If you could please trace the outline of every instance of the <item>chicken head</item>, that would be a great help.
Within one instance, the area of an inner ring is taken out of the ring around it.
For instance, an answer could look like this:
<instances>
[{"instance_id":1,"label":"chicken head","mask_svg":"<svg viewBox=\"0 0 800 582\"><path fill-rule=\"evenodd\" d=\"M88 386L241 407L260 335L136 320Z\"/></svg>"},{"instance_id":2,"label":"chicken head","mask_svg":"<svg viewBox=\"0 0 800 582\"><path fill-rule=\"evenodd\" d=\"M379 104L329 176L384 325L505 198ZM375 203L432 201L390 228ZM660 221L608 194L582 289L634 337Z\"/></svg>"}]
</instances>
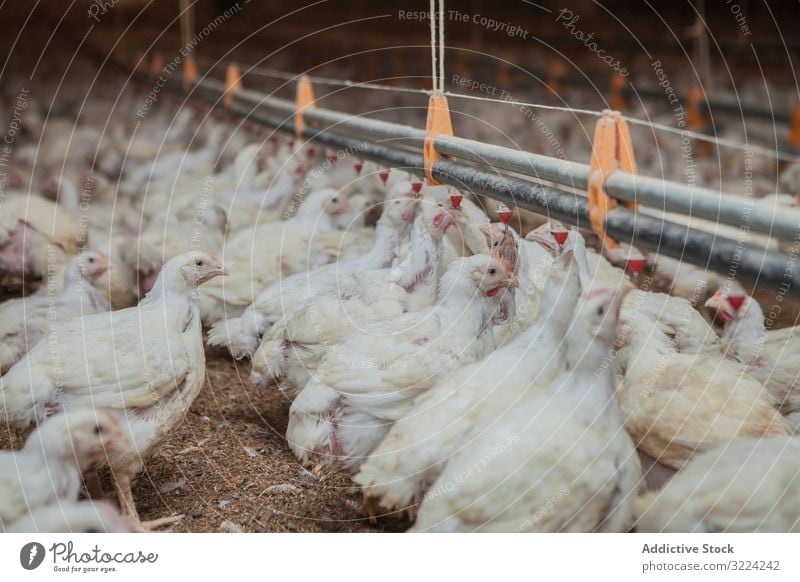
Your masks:
<instances>
[{"instance_id":1,"label":"chicken head","mask_svg":"<svg viewBox=\"0 0 800 582\"><path fill-rule=\"evenodd\" d=\"M193 287L196 287L218 276L227 276L228 272L217 258L211 254L200 251L192 251L174 258L165 265L164 270L167 270L174 266L178 268L186 283Z\"/></svg>"},{"instance_id":2,"label":"chicken head","mask_svg":"<svg viewBox=\"0 0 800 582\"><path fill-rule=\"evenodd\" d=\"M34 431L25 446L57 447L62 446L71 447L78 465L84 472L106 457L107 452L124 450L129 444L129 440L113 411L102 409L80 409L58 414L46 420Z\"/></svg>"},{"instance_id":3,"label":"chicken head","mask_svg":"<svg viewBox=\"0 0 800 582\"><path fill-rule=\"evenodd\" d=\"M81 277L93 283L107 271L109 266L109 261L107 256L100 252L94 251L86 251L79 255L74 259L77 272Z\"/></svg>"},{"instance_id":4,"label":"chicken head","mask_svg":"<svg viewBox=\"0 0 800 582\"><path fill-rule=\"evenodd\" d=\"M705 302L705 307L713 312L724 324L740 318L746 309L750 299L748 296L742 293L734 294L729 294L722 290L719 290L710 298Z\"/></svg>"},{"instance_id":5,"label":"chicken head","mask_svg":"<svg viewBox=\"0 0 800 582\"><path fill-rule=\"evenodd\" d=\"M515 288L519 286L518 280L511 269L506 266L505 262L501 259L484 255L477 255L466 259L471 268L470 274L470 278L477 289L484 295L488 297L495 297L503 288Z\"/></svg>"}]
</instances>

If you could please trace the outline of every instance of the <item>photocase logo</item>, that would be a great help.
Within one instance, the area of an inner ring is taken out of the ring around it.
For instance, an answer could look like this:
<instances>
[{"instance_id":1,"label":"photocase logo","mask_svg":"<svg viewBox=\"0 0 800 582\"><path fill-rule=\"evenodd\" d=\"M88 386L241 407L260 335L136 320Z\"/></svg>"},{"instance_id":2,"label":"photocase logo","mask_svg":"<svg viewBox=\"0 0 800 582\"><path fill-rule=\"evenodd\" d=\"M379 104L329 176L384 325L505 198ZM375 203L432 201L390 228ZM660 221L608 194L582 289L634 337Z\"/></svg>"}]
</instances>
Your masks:
<instances>
[{"instance_id":1,"label":"photocase logo","mask_svg":"<svg viewBox=\"0 0 800 582\"><path fill-rule=\"evenodd\" d=\"M40 566L45 557L45 549L42 544L35 542L30 542L23 546L20 552L20 562L23 568L27 570L33 570Z\"/></svg>"}]
</instances>

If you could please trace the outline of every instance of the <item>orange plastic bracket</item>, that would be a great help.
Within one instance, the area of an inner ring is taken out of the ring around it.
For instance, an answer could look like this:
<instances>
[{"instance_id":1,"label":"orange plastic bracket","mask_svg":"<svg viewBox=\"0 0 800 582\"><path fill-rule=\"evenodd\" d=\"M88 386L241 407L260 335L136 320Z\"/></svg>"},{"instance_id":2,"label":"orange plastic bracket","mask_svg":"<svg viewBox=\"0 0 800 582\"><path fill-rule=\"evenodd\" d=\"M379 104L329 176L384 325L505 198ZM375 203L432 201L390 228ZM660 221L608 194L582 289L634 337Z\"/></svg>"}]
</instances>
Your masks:
<instances>
[{"instance_id":1,"label":"orange plastic bracket","mask_svg":"<svg viewBox=\"0 0 800 582\"><path fill-rule=\"evenodd\" d=\"M165 66L163 56L159 53L155 53L152 58L150 69L150 76L154 79L161 75L163 71Z\"/></svg>"},{"instance_id":2,"label":"orange plastic bracket","mask_svg":"<svg viewBox=\"0 0 800 582\"><path fill-rule=\"evenodd\" d=\"M705 110L706 106L706 96L704 91L701 86L697 85L690 89L687 98L687 124L690 129L697 132L703 132L707 130L712 123L708 114ZM698 141L698 151L702 157L710 157L712 151L710 142L705 141Z\"/></svg>"},{"instance_id":3,"label":"orange plastic bracket","mask_svg":"<svg viewBox=\"0 0 800 582\"><path fill-rule=\"evenodd\" d=\"M453 131L448 102L446 97L442 94L430 96L428 108L426 124L426 134L423 151L424 157L424 167L428 186L441 184L432 177L434 163L442 156L435 149L434 144L436 137L440 135L444 135L453 136Z\"/></svg>"},{"instance_id":4,"label":"orange plastic bracket","mask_svg":"<svg viewBox=\"0 0 800 582\"><path fill-rule=\"evenodd\" d=\"M303 110L315 107L315 98L312 84L308 76L304 75L299 79L297 87L294 121L296 138L302 138L302 133L305 123L303 115Z\"/></svg>"},{"instance_id":5,"label":"orange plastic bracket","mask_svg":"<svg viewBox=\"0 0 800 582\"><path fill-rule=\"evenodd\" d=\"M243 85L242 84L241 72L239 68L236 64L230 64L227 68L226 72L225 89L223 100L224 105L226 109L230 109L233 103L234 95L235 92L242 89Z\"/></svg>"},{"instance_id":6,"label":"orange plastic bracket","mask_svg":"<svg viewBox=\"0 0 800 582\"><path fill-rule=\"evenodd\" d=\"M794 148L800 148L800 104L794 106L791 116L790 123L789 145Z\"/></svg>"},{"instance_id":7,"label":"orange plastic bracket","mask_svg":"<svg viewBox=\"0 0 800 582\"><path fill-rule=\"evenodd\" d=\"M625 94L629 84L628 78L616 72L611 78L610 83L610 104L613 110L621 110L630 108L630 101Z\"/></svg>"},{"instance_id":8,"label":"orange plastic bracket","mask_svg":"<svg viewBox=\"0 0 800 582\"><path fill-rule=\"evenodd\" d=\"M512 80L510 71L510 67L507 61L503 61L501 60L499 65L498 72L498 83L505 87L510 87Z\"/></svg>"},{"instance_id":9,"label":"orange plastic bracket","mask_svg":"<svg viewBox=\"0 0 800 582\"><path fill-rule=\"evenodd\" d=\"M605 221L608 211L619 205L635 210L639 208L637 204L629 201L619 201L606 195L605 181L615 170L634 174L637 172L628 125L616 111L605 110L597 123L595 130L587 191L588 197L590 223L593 230L609 248L617 248L619 244L605 234Z\"/></svg>"},{"instance_id":10,"label":"orange plastic bracket","mask_svg":"<svg viewBox=\"0 0 800 582\"><path fill-rule=\"evenodd\" d=\"M186 57L184 62L183 73L183 85L184 91L188 92L198 77L198 71L196 62L192 54Z\"/></svg>"},{"instance_id":11,"label":"orange plastic bracket","mask_svg":"<svg viewBox=\"0 0 800 582\"><path fill-rule=\"evenodd\" d=\"M562 95L563 88L561 82L562 78L566 73L566 68L561 62L554 62L551 66L548 72L547 86L554 97L558 97Z\"/></svg>"},{"instance_id":12,"label":"orange plastic bracket","mask_svg":"<svg viewBox=\"0 0 800 582\"><path fill-rule=\"evenodd\" d=\"M147 71L147 61L146 54L140 51L136 53L134 59L134 68L137 73L144 75Z\"/></svg>"}]
</instances>

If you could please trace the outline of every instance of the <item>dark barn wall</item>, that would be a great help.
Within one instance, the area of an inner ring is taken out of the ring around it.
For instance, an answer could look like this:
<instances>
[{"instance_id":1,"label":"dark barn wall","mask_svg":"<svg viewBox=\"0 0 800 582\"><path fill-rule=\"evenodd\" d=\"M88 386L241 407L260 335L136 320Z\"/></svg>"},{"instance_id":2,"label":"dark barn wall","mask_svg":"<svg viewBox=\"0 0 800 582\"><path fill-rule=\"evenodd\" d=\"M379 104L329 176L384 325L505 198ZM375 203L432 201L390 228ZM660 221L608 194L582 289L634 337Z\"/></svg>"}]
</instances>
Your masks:
<instances>
[{"instance_id":1,"label":"dark barn wall","mask_svg":"<svg viewBox=\"0 0 800 582\"><path fill-rule=\"evenodd\" d=\"M547 70L554 61L564 61L570 73L607 78L612 71L575 36L592 34L598 46L632 73L632 80L655 83L650 64L659 59L678 87L696 83L703 70L695 70L694 43L689 32L696 16L691 2L645 2L574 0L537 2L544 10L524 1L452 0L447 3L447 65L449 70L487 82L544 84L503 61L525 69ZM428 24L401 15L428 9L427 1L328 0L307 8L313 2L277 2L262 0L198 0L195 5L195 32L214 27L196 46L197 56L210 59L232 59L290 71L307 70L359 80L402 78L398 83L427 87L430 65ZM58 74L77 50L103 59L116 46L114 55L129 61L142 52L162 52L167 60L180 52L181 42L177 0L81 0L75 3L58 0L38 3L6 2L0 10L0 43L7 58L6 71L34 71L38 74ZM711 32L711 63L717 88L728 90L748 75L766 75L773 83L792 85L795 80L790 71L799 54L794 32L800 20L800 8L795 0L721 0L707 3L707 22ZM564 8L578 20L569 28ZM496 22L498 30L474 20ZM220 19L227 9L229 17Z\"/></svg>"}]
</instances>

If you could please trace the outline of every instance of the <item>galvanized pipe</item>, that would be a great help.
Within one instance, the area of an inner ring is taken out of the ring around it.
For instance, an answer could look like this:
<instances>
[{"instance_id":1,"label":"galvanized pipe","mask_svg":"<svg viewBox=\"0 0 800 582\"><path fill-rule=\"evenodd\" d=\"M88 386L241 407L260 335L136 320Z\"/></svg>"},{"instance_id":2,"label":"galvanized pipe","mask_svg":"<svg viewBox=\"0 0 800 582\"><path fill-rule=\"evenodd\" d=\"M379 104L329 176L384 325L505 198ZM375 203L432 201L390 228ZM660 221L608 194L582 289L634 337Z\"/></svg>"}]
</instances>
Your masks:
<instances>
[{"instance_id":1,"label":"galvanized pipe","mask_svg":"<svg viewBox=\"0 0 800 582\"><path fill-rule=\"evenodd\" d=\"M759 233L791 241L800 235L800 209L783 209L775 216L770 210L754 205L752 198L724 194L707 188L691 187L650 177L616 172L606 180L606 189L610 196L660 210L677 213L739 228L746 228ZM439 153L549 181L583 190L588 187L589 165L450 136L438 136L433 144ZM421 147L426 133L418 128L317 108L304 111L305 120L319 129L330 129L342 134L379 141L389 140L413 147ZM286 100L263 96L253 91L241 91L236 94L235 100L256 107L265 107L287 117L294 116L294 104Z\"/></svg>"},{"instance_id":2,"label":"galvanized pipe","mask_svg":"<svg viewBox=\"0 0 800 582\"><path fill-rule=\"evenodd\" d=\"M780 214L775 215L769 210L755 205L752 198L725 194L714 190L698 187L690 187L645 176L616 172L606 179L606 190L612 197L637 203L652 208L686 215L753 231L791 241L800 235L800 210L790 208L780 209ZM482 164L488 164L506 170L584 190L588 187L589 165L491 145L455 137L438 137L434 143L439 153Z\"/></svg>"},{"instance_id":3,"label":"galvanized pipe","mask_svg":"<svg viewBox=\"0 0 800 582\"><path fill-rule=\"evenodd\" d=\"M606 215L606 230L610 236L649 251L657 252L726 275L733 273L738 280L754 284L766 282L786 293L800 297L800 269L794 268L794 260L781 253L746 244L622 208L615 208ZM582 196L518 177L446 160L440 160L434 165L433 172L435 178L442 183L470 191L583 228L589 228L587 200ZM303 137L331 147L353 152L357 156L424 176L424 160L421 153L343 135L339 131L347 120L340 114L323 110L322 116L316 116L318 109L310 116L326 120L324 129L308 125L303 129ZM288 133L293 133L293 104L285 100L264 99L252 92L238 92L231 109L236 114ZM538 155L545 160L532 159L541 179L562 183L569 178L577 188L586 178L587 166ZM212 103L219 104L222 94L221 86L206 86L196 93ZM390 138L387 132L396 124L386 124L378 129L364 118L353 118L367 125L372 134ZM447 137L447 144L465 147L481 143ZM414 128L409 128L406 139L416 139ZM568 170L566 164L579 167ZM663 194L663 184L655 179L661 189ZM527 175L532 171L529 167L524 169ZM507 150L515 154L533 155Z\"/></svg>"},{"instance_id":4,"label":"galvanized pipe","mask_svg":"<svg viewBox=\"0 0 800 582\"><path fill-rule=\"evenodd\" d=\"M783 292L800 297L800 269L792 269L790 258L780 253L749 245L622 208L615 208L607 214L606 228L609 235L645 250L682 260L725 275L734 272L738 280L753 283L766 282L776 287L780 284ZM470 191L583 228L590 228L588 202L583 196L512 176L488 172L452 161L437 161L433 169L434 177L442 183ZM395 167L424 177L424 160L422 154L385 145L351 138L329 130L322 131L306 126L302 137L331 147L357 153L359 157ZM243 103L234 103L233 112L281 131L293 133L294 127L290 117L272 115L261 109L255 109Z\"/></svg>"}]
</instances>

